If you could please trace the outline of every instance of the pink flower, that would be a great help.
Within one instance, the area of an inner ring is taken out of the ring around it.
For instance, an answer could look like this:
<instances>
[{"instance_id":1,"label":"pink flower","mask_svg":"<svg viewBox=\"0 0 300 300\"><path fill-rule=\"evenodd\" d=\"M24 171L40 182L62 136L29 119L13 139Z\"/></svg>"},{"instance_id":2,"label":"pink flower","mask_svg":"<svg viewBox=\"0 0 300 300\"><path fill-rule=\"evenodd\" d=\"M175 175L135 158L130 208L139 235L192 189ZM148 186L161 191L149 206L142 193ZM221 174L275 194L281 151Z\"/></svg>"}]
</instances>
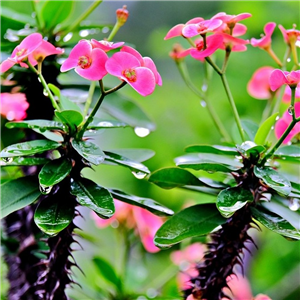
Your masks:
<instances>
[{"instance_id":1,"label":"pink flower","mask_svg":"<svg viewBox=\"0 0 300 300\"><path fill-rule=\"evenodd\" d=\"M268 49L271 45L271 37L276 26L276 23L272 22L268 23L267 23L264 28L265 36L262 36L261 39L259 39L251 38L250 42L253 47L258 47L264 49Z\"/></svg>"},{"instance_id":2,"label":"pink flower","mask_svg":"<svg viewBox=\"0 0 300 300\"><path fill-rule=\"evenodd\" d=\"M120 225L124 226L130 229L134 228L137 235L139 235L142 243L147 252L153 253L158 252L159 248L156 247L153 242L154 236L156 232L160 227L163 223L162 218L159 217L142 208L131 205L115 199L115 213L113 217L105 220L100 218L94 213L92 215L95 220L97 226L101 228L106 227L111 224Z\"/></svg>"},{"instance_id":3,"label":"pink flower","mask_svg":"<svg viewBox=\"0 0 300 300\"><path fill-rule=\"evenodd\" d=\"M286 103L290 103L291 101L291 88L288 86L286 86L283 97L282 101ZM295 100L300 100L300 83L299 83L296 88L295 91Z\"/></svg>"},{"instance_id":4,"label":"pink flower","mask_svg":"<svg viewBox=\"0 0 300 300\"><path fill-rule=\"evenodd\" d=\"M111 50L115 49L124 45L124 42L121 42L115 43L104 40L98 41L94 39L91 39L91 43L93 48L98 48L106 52L110 51Z\"/></svg>"},{"instance_id":5,"label":"pink flower","mask_svg":"<svg viewBox=\"0 0 300 300\"><path fill-rule=\"evenodd\" d=\"M10 121L15 120L15 121L19 121L25 119L27 115L26 112L29 106L29 103L27 102L25 94L21 93L13 93L15 94L7 93L1 93L0 102L0 113Z\"/></svg>"},{"instance_id":6,"label":"pink flower","mask_svg":"<svg viewBox=\"0 0 300 300\"><path fill-rule=\"evenodd\" d=\"M292 121L292 116L289 112L289 110L287 110L280 119L276 122L275 127L275 134L278 139L281 137ZM293 128L284 140L283 143L286 144L290 142L293 137L300 133L300 123L298 122ZM296 102L294 106L296 118L300 117L300 102Z\"/></svg>"},{"instance_id":7,"label":"pink flower","mask_svg":"<svg viewBox=\"0 0 300 300\"><path fill-rule=\"evenodd\" d=\"M271 73L270 78L270 86L272 91L274 91L276 90L283 85L286 84L292 87L296 87L299 82L300 84L300 70L288 72L289 71L283 71L279 69L276 69Z\"/></svg>"},{"instance_id":8,"label":"pink flower","mask_svg":"<svg viewBox=\"0 0 300 300\"><path fill-rule=\"evenodd\" d=\"M126 22L129 16L129 11L128 13L127 6L125 5L123 5L123 7L116 10L116 14L117 22L119 26L123 26Z\"/></svg>"},{"instance_id":9,"label":"pink flower","mask_svg":"<svg viewBox=\"0 0 300 300\"><path fill-rule=\"evenodd\" d=\"M197 17L190 20L185 24L180 24L176 25L169 30L167 34L164 38L165 40L178 36L183 36L183 34L182 32L185 27L190 24L196 24L204 20L204 19L200 17Z\"/></svg>"},{"instance_id":10,"label":"pink flower","mask_svg":"<svg viewBox=\"0 0 300 300\"><path fill-rule=\"evenodd\" d=\"M298 41L300 41L300 31L295 29L296 28L286 30L282 25L280 25L278 26L281 31L283 35L284 41L289 45L295 44Z\"/></svg>"},{"instance_id":11,"label":"pink flower","mask_svg":"<svg viewBox=\"0 0 300 300\"><path fill-rule=\"evenodd\" d=\"M36 61L31 59L29 55L41 45L43 39L41 34L37 33L33 33L26 37L13 51L11 57L10 57L1 63L0 67L0 71L1 73L5 72L10 69L10 68L16 64L20 64L21 68L22 67L28 68L27 64L22 61L26 61L28 57L30 63L35 66L37 63Z\"/></svg>"},{"instance_id":12,"label":"pink flower","mask_svg":"<svg viewBox=\"0 0 300 300\"><path fill-rule=\"evenodd\" d=\"M105 68L105 64L108 58L107 54L102 50L98 48L93 49L91 43L86 40L81 40L71 51L69 56L64 62L61 67L61 73L69 70L75 68L75 72L85 79L92 80L99 80L103 78L107 73Z\"/></svg>"},{"instance_id":13,"label":"pink flower","mask_svg":"<svg viewBox=\"0 0 300 300\"><path fill-rule=\"evenodd\" d=\"M252 15L249 13L242 13L238 15L228 15L224 12L220 12L211 18L212 19L219 19L226 23L229 28L233 28L236 24L238 22L247 18L251 17Z\"/></svg>"},{"instance_id":14,"label":"pink flower","mask_svg":"<svg viewBox=\"0 0 300 300\"><path fill-rule=\"evenodd\" d=\"M221 45L220 49L226 50L228 48L232 49L230 50L233 51L238 52L245 51L248 49L246 48L248 47L244 46L250 42L247 40L240 39L232 36L228 34L224 33L223 35L222 33L223 39L223 45Z\"/></svg>"},{"instance_id":15,"label":"pink flower","mask_svg":"<svg viewBox=\"0 0 300 300\"><path fill-rule=\"evenodd\" d=\"M270 98L272 94L269 81L270 75L274 69L273 67L266 66L256 70L255 72L248 83L247 88L248 93L254 98L259 99L268 99Z\"/></svg>"},{"instance_id":16,"label":"pink flower","mask_svg":"<svg viewBox=\"0 0 300 300\"><path fill-rule=\"evenodd\" d=\"M152 70L144 65L145 65L143 58L140 61L134 54L122 51L114 54L106 63L106 69L109 74L113 75L126 82L130 85L140 94L144 96L150 95L154 91L156 82L157 80Z\"/></svg>"},{"instance_id":17,"label":"pink flower","mask_svg":"<svg viewBox=\"0 0 300 300\"><path fill-rule=\"evenodd\" d=\"M185 50L180 44L177 43L173 45L173 49L172 50L169 54L169 56L177 62L182 60L183 58L184 57L190 54L190 50L189 52L186 52L186 48Z\"/></svg>"},{"instance_id":18,"label":"pink flower","mask_svg":"<svg viewBox=\"0 0 300 300\"><path fill-rule=\"evenodd\" d=\"M221 26L223 22L221 20L217 19L213 20L205 20L200 22L196 24L189 24L185 26L182 30L182 35L185 37L190 38L199 35L203 35L207 33L208 32L212 32L216 29Z\"/></svg>"}]
</instances>

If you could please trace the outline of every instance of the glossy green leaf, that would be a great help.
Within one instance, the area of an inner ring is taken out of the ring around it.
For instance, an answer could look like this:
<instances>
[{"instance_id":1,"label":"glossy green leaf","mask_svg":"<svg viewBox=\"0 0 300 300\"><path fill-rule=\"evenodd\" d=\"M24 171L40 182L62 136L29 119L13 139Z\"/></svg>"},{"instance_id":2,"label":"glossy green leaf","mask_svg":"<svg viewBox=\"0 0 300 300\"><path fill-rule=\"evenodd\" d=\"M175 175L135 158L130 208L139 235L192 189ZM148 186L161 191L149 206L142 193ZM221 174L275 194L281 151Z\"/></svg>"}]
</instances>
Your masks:
<instances>
[{"instance_id":1,"label":"glossy green leaf","mask_svg":"<svg viewBox=\"0 0 300 300\"><path fill-rule=\"evenodd\" d=\"M254 141L255 136L257 131L259 127L256 123L250 120L241 120L242 126L245 132L248 136L251 141Z\"/></svg>"},{"instance_id":2,"label":"glossy green leaf","mask_svg":"<svg viewBox=\"0 0 300 300\"><path fill-rule=\"evenodd\" d=\"M53 141L45 140L32 140L34 141L25 142L12 145L9 146L3 149L0 154L0 157L5 157L24 156L32 155L34 154L56 149L62 145L58 143Z\"/></svg>"},{"instance_id":3,"label":"glossy green leaf","mask_svg":"<svg viewBox=\"0 0 300 300\"><path fill-rule=\"evenodd\" d=\"M38 184L35 178L29 176L27 177L23 177L9 181L8 181L1 185L1 218L5 217L11 213L20 209L32 203L37 200L37 198L41 195L39 191Z\"/></svg>"},{"instance_id":4,"label":"glossy green leaf","mask_svg":"<svg viewBox=\"0 0 300 300\"><path fill-rule=\"evenodd\" d=\"M65 110L60 112L56 111L55 113L56 117L60 119L63 123L69 126L73 131L82 123L83 119L83 117L81 113L77 111L73 110Z\"/></svg>"},{"instance_id":5,"label":"glossy green leaf","mask_svg":"<svg viewBox=\"0 0 300 300\"><path fill-rule=\"evenodd\" d=\"M125 202L129 204L137 206L145 209L151 212L156 215L161 216L169 216L174 214L174 212L168 208L157 202L149 198L140 197L135 195L125 193L125 192L115 189L109 189L109 191L114 198L115 199Z\"/></svg>"},{"instance_id":6,"label":"glossy green leaf","mask_svg":"<svg viewBox=\"0 0 300 300\"><path fill-rule=\"evenodd\" d=\"M274 153L273 158L278 159L295 162L300 162L300 147L296 145L290 145L286 146L283 146L281 147Z\"/></svg>"},{"instance_id":7,"label":"glossy green leaf","mask_svg":"<svg viewBox=\"0 0 300 300\"><path fill-rule=\"evenodd\" d=\"M256 166L254 168L254 174L259 178L263 180L263 182L273 189L277 191L277 192L286 196L290 194L292 187L291 188L291 183L282 175L272 168L270 167L264 167L260 168Z\"/></svg>"},{"instance_id":8,"label":"glossy green leaf","mask_svg":"<svg viewBox=\"0 0 300 300\"><path fill-rule=\"evenodd\" d=\"M140 163L133 161L127 158L116 153L111 152L107 151L104 151L105 157L105 161L103 162L108 162L114 164L123 166L127 167L134 172L136 173L134 174L140 174L141 177L145 176L150 173L149 169L144 165Z\"/></svg>"},{"instance_id":9,"label":"glossy green leaf","mask_svg":"<svg viewBox=\"0 0 300 300\"><path fill-rule=\"evenodd\" d=\"M237 146L237 148L244 156L249 157L257 157L266 151L266 149L264 146L260 145L256 145L254 142L250 141L247 141Z\"/></svg>"},{"instance_id":10,"label":"glossy green leaf","mask_svg":"<svg viewBox=\"0 0 300 300\"><path fill-rule=\"evenodd\" d=\"M45 164L50 161L46 158L34 157L11 157L9 158L2 158L1 166L24 166L43 165Z\"/></svg>"},{"instance_id":11,"label":"glossy green leaf","mask_svg":"<svg viewBox=\"0 0 300 300\"><path fill-rule=\"evenodd\" d=\"M46 120L38 119L36 120L27 120L15 122L10 122L6 123L6 127L9 128L21 128L38 129L42 132L46 131L47 130L60 130L64 131L66 128L63 124L59 122Z\"/></svg>"},{"instance_id":12,"label":"glossy green leaf","mask_svg":"<svg viewBox=\"0 0 300 300\"><path fill-rule=\"evenodd\" d=\"M114 149L109 151L115 153L116 153L122 156L124 156L131 160L133 160L137 162L142 162L147 160L151 158L155 155L155 153L154 151L149 149L135 148L131 149L129 148L127 149Z\"/></svg>"},{"instance_id":13,"label":"glossy green leaf","mask_svg":"<svg viewBox=\"0 0 300 300\"><path fill-rule=\"evenodd\" d=\"M104 110L112 116L121 121L134 127L139 127L146 128L152 131L155 129L155 125L150 119L147 115L135 102L128 98L123 96L117 92L118 93L113 93L108 95L105 99L101 107Z\"/></svg>"},{"instance_id":14,"label":"glossy green leaf","mask_svg":"<svg viewBox=\"0 0 300 300\"><path fill-rule=\"evenodd\" d=\"M189 185L202 186L206 186L206 184L198 179L197 177L188 171L183 169L177 168L163 168L152 173L150 176L148 180L153 183L161 187L161 188L168 189Z\"/></svg>"},{"instance_id":15,"label":"glossy green leaf","mask_svg":"<svg viewBox=\"0 0 300 300\"><path fill-rule=\"evenodd\" d=\"M46 1L41 11L41 15L42 19L44 22L44 26L47 30L51 30L55 28L57 24L64 22L72 12L73 8L73 1Z\"/></svg>"},{"instance_id":16,"label":"glossy green leaf","mask_svg":"<svg viewBox=\"0 0 300 300\"><path fill-rule=\"evenodd\" d=\"M92 181L84 178L79 179L81 180L74 180L71 184L71 194L76 196L77 200L80 204L89 208L96 212L100 217L105 218L110 218L114 214L115 210L114 202L112 196L108 190L98 185Z\"/></svg>"},{"instance_id":17,"label":"glossy green leaf","mask_svg":"<svg viewBox=\"0 0 300 300\"><path fill-rule=\"evenodd\" d=\"M218 209L222 215L223 216L227 218L231 217L236 211L240 209L248 203L253 201L253 196L251 192L242 188L238 187L234 187L232 188L228 188L224 190L221 191L218 196L216 204Z\"/></svg>"},{"instance_id":18,"label":"glossy green leaf","mask_svg":"<svg viewBox=\"0 0 300 300\"><path fill-rule=\"evenodd\" d=\"M20 23L25 25L26 24L35 25L34 23L34 19L29 16L28 14L24 14L16 11L2 5L0 13L3 22L5 20L3 19L8 19L11 21L8 23L15 22ZM22 25L19 25L19 27L20 29Z\"/></svg>"},{"instance_id":19,"label":"glossy green leaf","mask_svg":"<svg viewBox=\"0 0 300 300\"><path fill-rule=\"evenodd\" d=\"M32 130L42 135L49 140L62 143L64 140L63 136L59 133L61 132L56 131L54 132L46 130L48 131L42 131L38 129L35 128Z\"/></svg>"},{"instance_id":20,"label":"glossy green leaf","mask_svg":"<svg viewBox=\"0 0 300 300\"><path fill-rule=\"evenodd\" d=\"M254 142L258 145L262 145L266 144L268 136L269 136L270 132L276 121L277 116L278 118L278 113L275 113L263 122L263 123L259 128L254 138Z\"/></svg>"},{"instance_id":21,"label":"glossy green leaf","mask_svg":"<svg viewBox=\"0 0 300 300\"><path fill-rule=\"evenodd\" d=\"M105 155L103 151L96 145L88 141L80 141L72 140L71 143L74 149L86 160L92 163L93 164L97 165L101 164L104 160L105 159Z\"/></svg>"},{"instance_id":22,"label":"glossy green leaf","mask_svg":"<svg viewBox=\"0 0 300 300\"><path fill-rule=\"evenodd\" d=\"M272 212L271 212L260 206L257 206L257 208L251 207L251 210L253 214L254 218L267 228L274 232L286 237L299 240L300 238L300 231L295 228L287 221L280 216Z\"/></svg>"},{"instance_id":23,"label":"glossy green leaf","mask_svg":"<svg viewBox=\"0 0 300 300\"><path fill-rule=\"evenodd\" d=\"M225 156L213 154L208 154L190 154L179 157L175 159L176 165L183 168L191 168L197 170L204 170L208 172L222 172L226 173L230 172L235 171L243 167L243 164L237 160L229 158Z\"/></svg>"},{"instance_id":24,"label":"glossy green leaf","mask_svg":"<svg viewBox=\"0 0 300 300\"><path fill-rule=\"evenodd\" d=\"M104 259L100 257L94 257L93 259L93 263L94 263L98 271L107 281L111 283L120 291L122 290L122 282L115 272L115 270L109 262Z\"/></svg>"},{"instance_id":25,"label":"glossy green leaf","mask_svg":"<svg viewBox=\"0 0 300 300\"><path fill-rule=\"evenodd\" d=\"M58 183L68 176L72 169L72 162L64 157L60 157L62 158L52 160L45 165L40 171L38 176L40 185L46 187L50 187Z\"/></svg>"},{"instance_id":26,"label":"glossy green leaf","mask_svg":"<svg viewBox=\"0 0 300 300\"><path fill-rule=\"evenodd\" d=\"M64 229L72 222L74 215L74 207L70 206L66 199L62 199L56 195L43 199L36 209L34 216L34 220L36 224L42 231L51 236L54 236Z\"/></svg>"},{"instance_id":27,"label":"glossy green leaf","mask_svg":"<svg viewBox=\"0 0 300 300\"><path fill-rule=\"evenodd\" d=\"M92 122L89 124L87 129L92 130L96 130L112 128L128 127L129 125L123 122L118 121L114 120L106 120L95 118L94 118Z\"/></svg>"},{"instance_id":28,"label":"glossy green leaf","mask_svg":"<svg viewBox=\"0 0 300 300\"><path fill-rule=\"evenodd\" d=\"M233 155L239 155L236 148L218 145L210 146L212 145L193 145L185 148L185 151L188 152L208 153L214 154Z\"/></svg>"},{"instance_id":29,"label":"glossy green leaf","mask_svg":"<svg viewBox=\"0 0 300 300\"><path fill-rule=\"evenodd\" d=\"M163 248L167 248L173 245L182 241L183 239L197 236L201 236L209 234L213 230L220 225L227 221L222 217L214 204L199 204L194 206L189 207L181 211L173 216L164 223L157 232L154 238L154 242L158 247Z\"/></svg>"}]
</instances>

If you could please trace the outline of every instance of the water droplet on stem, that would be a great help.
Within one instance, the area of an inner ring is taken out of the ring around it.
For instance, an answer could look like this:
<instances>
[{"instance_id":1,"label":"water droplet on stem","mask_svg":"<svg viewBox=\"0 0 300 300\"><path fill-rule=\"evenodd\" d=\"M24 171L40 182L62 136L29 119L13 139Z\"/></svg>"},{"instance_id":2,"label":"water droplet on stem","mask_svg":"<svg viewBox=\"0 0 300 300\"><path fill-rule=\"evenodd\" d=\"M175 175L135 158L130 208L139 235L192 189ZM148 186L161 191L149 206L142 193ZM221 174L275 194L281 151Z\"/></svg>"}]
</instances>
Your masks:
<instances>
[{"instance_id":1,"label":"water droplet on stem","mask_svg":"<svg viewBox=\"0 0 300 300\"><path fill-rule=\"evenodd\" d=\"M288 114L291 115L293 114L293 108L291 105L288 109Z\"/></svg>"}]
</instances>

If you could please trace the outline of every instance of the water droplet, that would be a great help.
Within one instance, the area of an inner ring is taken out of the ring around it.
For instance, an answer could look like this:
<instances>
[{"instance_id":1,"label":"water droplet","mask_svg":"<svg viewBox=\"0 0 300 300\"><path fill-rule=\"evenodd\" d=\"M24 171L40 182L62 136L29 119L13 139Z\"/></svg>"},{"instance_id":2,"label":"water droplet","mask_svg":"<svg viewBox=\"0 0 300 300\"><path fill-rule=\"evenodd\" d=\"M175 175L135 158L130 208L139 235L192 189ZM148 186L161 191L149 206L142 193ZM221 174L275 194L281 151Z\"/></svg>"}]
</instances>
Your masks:
<instances>
[{"instance_id":1,"label":"water droplet","mask_svg":"<svg viewBox=\"0 0 300 300\"><path fill-rule=\"evenodd\" d=\"M137 171L139 172L132 171L132 174L138 179L144 179L147 175L148 174L143 172Z\"/></svg>"},{"instance_id":2,"label":"water droplet","mask_svg":"<svg viewBox=\"0 0 300 300\"><path fill-rule=\"evenodd\" d=\"M41 82L40 78L38 76L38 81Z\"/></svg>"},{"instance_id":3,"label":"water droplet","mask_svg":"<svg viewBox=\"0 0 300 300\"><path fill-rule=\"evenodd\" d=\"M274 126L273 127L272 125L271 130L274 130Z\"/></svg>"},{"instance_id":4,"label":"water droplet","mask_svg":"<svg viewBox=\"0 0 300 300\"><path fill-rule=\"evenodd\" d=\"M157 290L153 288L149 288L146 292L147 296L152 299L156 297L158 294Z\"/></svg>"},{"instance_id":5,"label":"water droplet","mask_svg":"<svg viewBox=\"0 0 300 300\"><path fill-rule=\"evenodd\" d=\"M105 27L107 26L103 27L102 32L103 33L107 33L109 31L109 27Z\"/></svg>"},{"instance_id":6,"label":"water droplet","mask_svg":"<svg viewBox=\"0 0 300 300\"><path fill-rule=\"evenodd\" d=\"M13 161L13 157L4 157L3 156L2 161L6 163L11 163Z\"/></svg>"},{"instance_id":7,"label":"water droplet","mask_svg":"<svg viewBox=\"0 0 300 300\"><path fill-rule=\"evenodd\" d=\"M150 131L149 129L141 127L135 127L134 129L134 133L135 132L137 136L142 137L147 137L145 136L149 135Z\"/></svg>"},{"instance_id":8,"label":"water droplet","mask_svg":"<svg viewBox=\"0 0 300 300\"><path fill-rule=\"evenodd\" d=\"M63 39L64 42L66 42L70 40L72 38L73 34L73 32L72 34L71 32L67 34Z\"/></svg>"},{"instance_id":9,"label":"water droplet","mask_svg":"<svg viewBox=\"0 0 300 300\"><path fill-rule=\"evenodd\" d=\"M293 108L291 105L288 109L288 114L291 115L293 114Z\"/></svg>"},{"instance_id":10,"label":"water droplet","mask_svg":"<svg viewBox=\"0 0 300 300\"><path fill-rule=\"evenodd\" d=\"M294 198L295 199L292 199L289 205L290 210L295 211L297 211L299 209L300 205L298 200Z\"/></svg>"},{"instance_id":11,"label":"water droplet","mask_svg":"<svg viewBox=\"0 0 300 300\"><path fill-rule=\"evenodd\" d=\"M297 40L295 44L297 46L295 47L300 47L300 40Z\"/></svg>"},{"instance_id":12,"label":"water droplet","mask_svg":"<svg viewBox=\"0 0 300 300\"><path fill-rule=\"evenodd\" d=\"M280 118L278 115L275 120L278 121Z\"/></svg>"},{"instance_id":13,"label":"water droplet","mask_svg":"<svg viewBox=\"0 0 300 300\"><path fill-rule=\"evenodd\" d=\"M206 107L207 106L206 101L202 100L201 99L200 103L202 107Z\"/></svg>"},{"instance_id":14,"label":"water droplet","mask_svg":"<svg viewBox=\"0 0 300 300\"><path fill-rule=\"evenodd\" d=\"M48 93L44 88L43 92L44 96L48 97Z\"/></svg>"},{"instance_id":15,"label":"water droplet","mask_svg":"<svg viewBox=\"0 0 300 300\"><path fill-rule=\"evenodd\" d=\"M80 36L82 37L86 37L90 34L89 30L83 29L85 30L81 30L79 33Z\"/></svg>"},{"instance_id":16,"label":"water droplet","mask_svg":"<svg viewBox=\"0 0 300 300\"><path fill-rule=\"evenodd\" d=\"M6 115L7 120L11 121L14 120L15 116L15 112L13 111L9 111Z\"/></svg>"},{"instance_id":17,"label":"water droplet","mask_svg":"<svg viewBox=\"0 0 300 300\"><path fill-rule=\"evenodd\" d=\"M290 62L291 60L290 56L288 59L287 57L287 62Z\"/></svg>"},{"instance_id":18,"label":"water droplet","mask_svg":"<svg viewBox=\"0 0 300 300\"><path fill-rule=\"evenodd\" d=\"M201 88L203 92L206 92L208 87L207 84L203 84Z\"/></svg>"},{"instance_id":19,"label":"water droplet","mask_svg":"<svg viewBox=\"0 0 300 300\"><path fill-rule=\"evenodd\" d=\"M34 11L31 15L32 18L35 18L36 17L36 13Z\"/></svg>"},{"instance_id":20,"label":"water droplet","mask_svg":"<svg viewBox=\"0 0 300 300\"><path fill-rule=\"evenodd\" d=\"M41 185L39 187L41 193L44 194L49 194L51 191L53 186L49 186Z\"/></svg>"}]
</instances>

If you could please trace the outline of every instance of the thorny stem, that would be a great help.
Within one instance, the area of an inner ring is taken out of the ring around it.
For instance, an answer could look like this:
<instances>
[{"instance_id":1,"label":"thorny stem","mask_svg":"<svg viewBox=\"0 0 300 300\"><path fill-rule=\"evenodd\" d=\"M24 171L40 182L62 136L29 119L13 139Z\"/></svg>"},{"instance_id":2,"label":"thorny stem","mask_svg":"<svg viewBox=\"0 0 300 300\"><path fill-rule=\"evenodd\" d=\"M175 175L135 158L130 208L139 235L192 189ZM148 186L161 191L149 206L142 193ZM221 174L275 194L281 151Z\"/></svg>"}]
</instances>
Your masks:
<instances>
[{"instance_id":1,"label":"thorny stem","mask_svg":"<svg viewBox=\"0 0 300 300\"><path fill-rule=\"evenodd\" d=\"M54 109L58 111L59 113L60 109L54 97L45 80L42 74L28 61L26 62L30 69L37 75L47 94L50 99Z\"/></svg>"}]
</instances>

